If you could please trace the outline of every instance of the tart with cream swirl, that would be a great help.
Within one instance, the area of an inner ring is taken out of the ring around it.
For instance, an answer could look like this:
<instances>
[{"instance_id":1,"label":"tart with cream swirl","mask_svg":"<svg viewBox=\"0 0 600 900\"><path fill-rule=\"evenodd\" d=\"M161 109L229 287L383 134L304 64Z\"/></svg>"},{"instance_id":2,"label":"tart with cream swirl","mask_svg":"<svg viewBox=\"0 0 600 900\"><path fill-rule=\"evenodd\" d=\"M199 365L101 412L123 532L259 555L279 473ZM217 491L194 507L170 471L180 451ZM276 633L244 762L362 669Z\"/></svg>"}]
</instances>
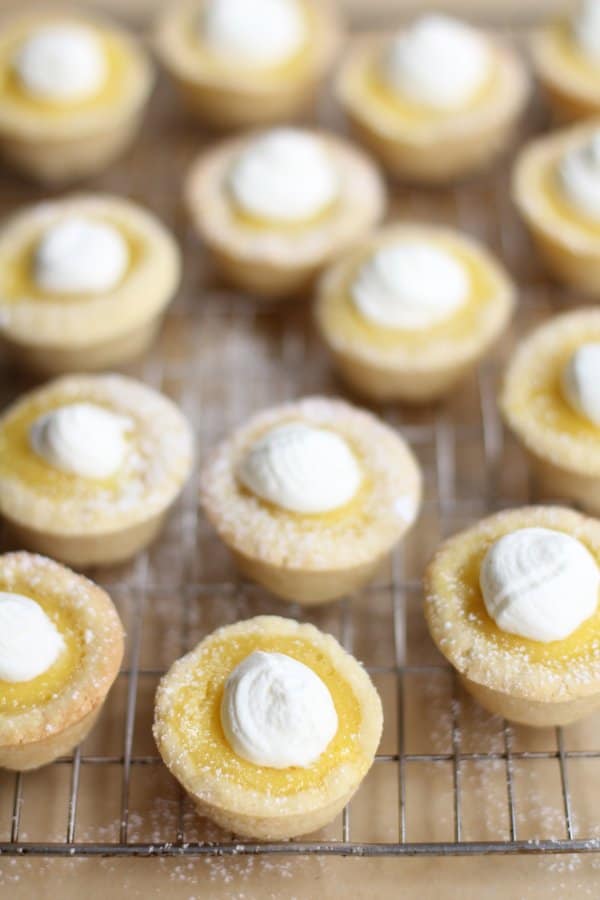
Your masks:
<instances>
[{"instance_id":1,"label":"tart with cream swirl","mask_svg":"<svg viewBox=\"0 0 600 900\"><path fill-rule=\"evenodd\" d=\"M157 23L155 41L160 58L176 86L189 112L203 122L219 127L237 127L267 124L296 116L314 100L317 86L331 64L340 42L341 26L333 3L328 0L185 0L166 5Z\"/></svg>"},{"instance_id":2,"label":"tart with cream swirl","mask_svg":"<svg viewBox=\"0 0 600 900\"><path fill-rule=\"evenodd\" d=\"M36 768L68 753L85 738L95 722L118 671L123 654L123 628L116 610L107 594L92 582L45 557L21 552L0 555L0 767L21 771Z\"/></svg>"},{"instance_id":3,"label":"tart with cream swirl","mask_svg":"<svg viewBox=\"0 0 600 900\"><path fill-rule=\"evenodd\" d=\"M578 0L574 10L568 17L562 17L543 26L534 33L532 40L532 55L536 74L544 89L555 117L560 121L568 122L591 117L600 113L600 3L596 0Z\"/></svg>"},{"instance_id":4,"label":"tart with cream swirl","mask_svg":"<svg viewBox=\"0 0 600 900\"><path fill-rule=\"evenodd\" d=\"M457 671L466 689L488 710L524 724L542 727L567 724L591 713L600 706L600 522L563 507L527 507L498 513L447 540L437 552L425 575L425 615L434 642Z\"/></svg>"},{"instance_id":5,"label":"tart with cream swirl","mask_svg":"<svg viewBox=\"0 0 600 900\"><path fill-rule=\"evenodd\" d=\"M126 560L148 544L158 534L168 510L180 492L190 472L193 456L193 440L190 426L172 402L154 390L129 378L117 375L62 377L21 397L0 416L0 513L23 545L77 566L106 564Z\"/></svg>"},{"instance_id":6,"label":"tart with cream swirl","mask_svg":"<svg viewBox=\"0 0 600 900\"><path fill-rule=\"evenodd\" d=\"M381 217L385 206L385 190L377 169L361 152L342 139L329 134L294 128L279 128L253 135L228 140L201 154L192 167L185 186L185 199L198 234L207 246L223 276L234 285L259 296L278 298L306 290L319 272L334 256L362 238Z\"/></svg>"},{"instance_id":7,"label":"tart with cream swirl","mask_svg":"<svg viewBox=\"0 0 600 900\"><path fill-rule=\"evenodd\" d=\"M135 38L105 19L85 13L45 9L39 6L26 12L15 11L0 19L0 152L16 168L43 181L64 183L94 174L107 166L132 141L153 85L154 77L149 57Z\"/></svg>"},{"instance_id":8,"label":"tart with cream swirl","mask_svg":"<svg viewBox=\"0 0 600 900\"><path fill-rule=\"evenodd\" d=\"M254 416L220 445L204 467L201 477L202 502L206 515L232 553L241 571L279 596L308 605L332 600L361 587L372 577L381 562L415 521L420 505L421 477L417 462L402 438L372 415L335 399L314 397L279 406Z\"/></svg>"},{"instance_id":9,"label":"tart with cream swirl","mask_svg":"<svg viewBox=\"0 0 600 900\"><path fill-rule=\"evenodd\" d=\"M600 129L597 123L588 123L557 131L534 140L524 147L516 161L513 176L513 198L548 269L562 282L595 298L600 297Z\"/></svg>"},{"instance_id":10,"label":"tart with cream swirl","mask_svg":"<svg viewBox=\"0 0 600 900\"><path fill-rule=\"evenodd\" d=\"M518 346L505 373L500 399L502 415L507 425L525 448L534 468L540 487L547 497L575 502L591 514L600 515L600 310L583 308L553 318L537 329Z\"/></svg>"},{"instance_id":11,"label":"tart with cream swirl","mask_svg":"<svg viewBox=\"0 0 600 900\"><path fill-rule=\"evenodd\" d=\"M192 798L199 812L234 833L257 839L279 840L311 832L332 821L356 791L373 761L382 730L382 710L379 696L364 668L331 637L311 625L273 616L262 616L220 628L202 641L190 653L175 662L158 687L155 709L154 736L166 765Z\"/></svg>"},{"instance_id":12,"label":"tart with cream swirl","mask_svg":"<svg viewBox=\"0 0 600 900\"><path fill-rule=\"evenodd\" d=\"M121 197L98 194L77 194L37 204L16 213L0 226L0 345L16 364L46 374L96 370L122 364L144 352L157 334L164 312L179 285L181 264L179 248L170 232L148 211Z\"/></svg>"},{"instance_id":13,"label":"tart with cream swirl","mask_svg":"<svg viewBox=\"0 0 600 900\"><path fill-rule=\"evenodd\" d=\"M529 82L525 67L514 51L480 31L447 16L425 15L394 35L367 35L351 43L342 62L336 84L337 95L358 135L391 174L412 180L441 183L463 176L488 164L506 146L529 94Z\"/></svg>"},{"instance_id":14,"label":"tart with cream swirl","mask_svg":"<svg viewBox=\"0 0 600 900\"><path fill-rule=\"evenodd\" d=\"M358 392L378 401L428 402L444 395L473 368L507 326L514 304L514 288L502 266L477 242L451 229L407 223L386 227L332 265L320 280L315 310L317 327L344 379Z\"/></svg>"}]
</instances>

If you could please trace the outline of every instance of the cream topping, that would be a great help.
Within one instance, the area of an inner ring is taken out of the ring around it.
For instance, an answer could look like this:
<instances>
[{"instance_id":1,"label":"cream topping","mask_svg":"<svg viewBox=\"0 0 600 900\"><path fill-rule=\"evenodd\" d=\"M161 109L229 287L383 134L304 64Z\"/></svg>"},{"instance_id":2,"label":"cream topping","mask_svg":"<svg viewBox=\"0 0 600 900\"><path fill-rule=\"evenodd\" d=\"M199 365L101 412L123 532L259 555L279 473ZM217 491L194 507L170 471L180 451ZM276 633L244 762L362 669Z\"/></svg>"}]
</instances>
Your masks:
<instances>
[{"instance_id":1,"label":"cream topping","mask_svg":"<svg viewBox=\"0 0 600 900\"><path fill-rule=\"evenodd\" d=\"M305 767L311 765L324 751L337 732L338 718L331 695L326 685L314 671L304 664L283 653L255 651L243 660L232 672L226 682L221 707L221 721L226 738L236 754L257 765L281 769L293 766Z\"/></svg>"},{"instance_id":2,"label":"cream topping","mask_svg":"<svg viewBox=\"0 0 600 900\"><path fill-rule=\"evenodd\" d=\"M381 327L416 330L428 328L449 317L466 302L469 292L469 281L465 269L448 251L421 240L411 240L394 243L380 248L362 265L351 288L352 299L360 314L369 321Z\"/></svg>"},{"instance_id":3,"label":"cream topping","mask_svg":"<svg viewBox=\"0 0 600 900\"><path fill-rule=\"evenodd\" d=\"M466 105L488 77L491 65L491 54L489 44L483 36L471 27L446 15L430 14L418 19L392 41L383 60L383 75L393 90L415 102L436 108L454 108Z\"/></svg>"},{"instance_id":4,"label":"cream topping","mask_svg":"<svg viewBox=\"0 0 600 900\"><path fill-rule=\"evenodd\" d=\"M65 646L63 638L55 625L37 602L20 594L5 592L0 592L0 679L12 683L29 681L44 673L55 663Z\"/></svg>"},{"instance_id":5,"label":"cream topping","mask_svg":"<svg viewBox=\"0 0 600 900\"><path fill-rule=\"evenodd\" d=\"M86 478L108 478L122 466L127 453L126 433L134 426L129 418L114 413L93 403L77 402L59 407L39 417L31 425L29 437L32 450L50 465L62 471Z\"/></svg>"},{"instance_id":6,"label":"cream topping","mask_svg":"<svg viewBox=\"0 0 600 900\"><path fill-rule=\"evenodd\" d=\"M298 52L306 38L306 27L300 3L296 0L210 0L205 9L201 23L202 36L213 52L227 60L258 66L270 66L282 63Z\"/></svg>"},{"instance_id":7,"label":"cream topping","mask_svg":"<svg viewBox=\"0 0 600 900\"><path fill-rule=\"evenodd\" d=\"M550 642L566 638L594 613L598 602L598 592L600 585L600 571L594 558L581 542L565 533L539 527L519 529L500 538L487 551L481 567L480 582L486 609L501 630L540 642Z\"/></svg>"},{"instance_id":8,"label":"cream topping","mask_svg":"<svg viewBox=\"0 0 600 900\"><path fill-rule=\"evenodd\" d=\"M43 100L56 101L73 101L85 99L98 91L107 77L107 63L102 47L90 28L66 23L40 27L29 36L20 47L14 59L14 68L21 84L28 93Z\"/></svg>"},{"instance_id":9,"label":"cream topping","mask_svg":"<svg viewBox=\"0 0 600 900\"><path fill-rule=\"evenodd\" d=\"M581 345L570 357L563 371L562 382L562 387L565 398L574 411L589 421L593 425L600 427L600 342L590 342Z\"/></svg>"},{"instance_id":10,"label":"cream topping","mask_svg":"<svg viewBox=\"0 0 600 900\"><path fill-rule=\"evenodd\" d=\"M314 514L327 512L345 505L354 497L360 486L362 477L357 459L345 440L335 432L297 422L291 422L271 429L252 445L239 464L237 474L242 484L257 496L282 508L297 513Z\"/></svg>"},{"instance_id":11,"label":"cream topping","mask_svg":"<svg viewBox=\"0 0 600 900\"><path fill-rule=\"evenodd\" d=\"M228 183L234 199L243 212L259 219L286 222L297 222L310 219L323 211L334 202L339 192L339 183L337 173L324 145L317 137L297 129L283 128L269 131L250 141L248 145L234 162L229 173Z\"/></svg>"},{"instance_id":12,"label":"cream topping","mask_svg":"<svg viewBox=\"0 0 600 900\"><path fill-rule=\"evenodd\" d=\"M593 135L587 142L573 147L568 150L559 164L558 174L561 187L567 199L577 211L600 223L600 128Z\"/></svg>"},{"instance_id":13,"label":"cream topping","mask_svg":"<svg viewBox=\"0 0 600 900\"><path fill-rule=\"evenodd\" d=\"M61 220L48 227L41 237L35 249L33 263L33 276L36 283L41 289L51 293L103 293L111 290L122 280L129 263L129 250L125 240L117 228L107 223L80 216L72 216Z\"/></svg>"},{"instance_id":14,"label":"cream topping","mask_svg":"<svg viewBox=\"0 0 600 900\"><path fill-rule=\"evenodd\" d=\"M583 0L579 3L571 22L573 35L577 44L584 54L596 63L600 62L600 0Z\"/></svg>"}]
</instances>

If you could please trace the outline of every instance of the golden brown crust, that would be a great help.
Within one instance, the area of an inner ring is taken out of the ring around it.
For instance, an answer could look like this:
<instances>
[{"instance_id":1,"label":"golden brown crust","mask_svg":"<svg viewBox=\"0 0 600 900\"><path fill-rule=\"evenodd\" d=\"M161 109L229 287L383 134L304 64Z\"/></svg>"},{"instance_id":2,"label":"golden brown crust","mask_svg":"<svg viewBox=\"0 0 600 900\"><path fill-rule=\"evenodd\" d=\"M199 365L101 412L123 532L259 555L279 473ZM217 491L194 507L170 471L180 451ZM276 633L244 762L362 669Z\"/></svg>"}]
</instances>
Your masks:
<instances>
[{"instance_id":1,"label":"golden brown crust","mask_svg":"<svg viewBox=\"0 0 600 900\"><path fill-rule=\"evenodd\" d=\"M0 713L0 754L14 752L28 744L40 744L35 750L43 750L43 740L55 737L97 711L117 675L123 654L124 643L123 628L116 610L108 595L90 580L45 557L23 552L0 555L0 578L4 590L10 591L17 584L22 591L24 585L31 584L31 590L38 594L42 592L54 597L74 615L85 644L82 662L64 688L43 705L33 707L14 713Z\"/></svg>"},{"instance_id":2,"label":"golden brown crust","mask_svg":"<svg viewBox=\"0 0 600 900\"><path fill-rule=\"evenodd\" d=\"M342 648L332 636L323 633L313 626L274 616L260 616L253 619L222 627L202 641L194 650L175 662L161 681L157 692L153 733L159 750L166 765L186 790L199 804L201 811L237 832L255 837L289 837L312 830L330 820L358 787L372 763L380 738L383 719L380 699L368 675L356 660ZM327 659L338 676L347 683L360 707L361 723L357 737L360 750L359 759L341 762L325 776L319 786L280 796L249 789L224 778L218 768L198 770L186 753L169 721L170 710L178 691L184 687L193 674L197 658L206 644L225 636L229 639L254 632L263 637L291 635L301 637L317 647Z\"/></svg>"},{"instance_id":3,"label":"golden brown crust","mask_svg":"<svg viewBox=\"0 0 600 900\"><path fill-rule=\"evenodd\" d=\"M560 121L574 121L600 113L600 90L598 78L598 67L587 61L583 53L578 50L576 44L572 40L569 55L565 52L566 33L569 26L567 21L559 20L534 31L531 40L531 55L536 74L546 92L554 112Z\"/></svg>"},{"instance_id":4,"label":"golden brown crust","mask_svg":"<svg viewBox=\"0 0 600 900\"><path fill-rule=\"evenodd\" d=\"M430 633L440 651L464 678L492 691L539 703L562 703L600 693L600 642L596 639L584 641L581 649L571 649L569 659L563 659L560 648L562 642L546 645L537 642L505 635L491 620L479 601L480 587L468 584L463 573L481 557L489 545L503 535L524 527L543 527L562 531L582 541L600 564L600 522L563 507L541 506L503 511L485 519L445 541L437 551L424 576L425 614ZM540 655L540 648L554 647L554 654Z\"/></svg>"}]
</instances>

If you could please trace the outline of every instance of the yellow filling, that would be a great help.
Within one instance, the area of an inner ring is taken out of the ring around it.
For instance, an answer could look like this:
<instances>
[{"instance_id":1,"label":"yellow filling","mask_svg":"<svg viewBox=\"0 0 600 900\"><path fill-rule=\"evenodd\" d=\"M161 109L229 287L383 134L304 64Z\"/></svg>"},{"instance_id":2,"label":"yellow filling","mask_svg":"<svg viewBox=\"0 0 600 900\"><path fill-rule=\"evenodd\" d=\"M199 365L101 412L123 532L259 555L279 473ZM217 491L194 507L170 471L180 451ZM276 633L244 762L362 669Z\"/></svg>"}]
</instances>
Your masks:
<instances>
[{"instance_id":1,"label":"yellow filling","mask_svg":"<svg viewBox=\"0 0 600 900\"><path fill-rule=\"evenodd\" d=\"M361 764L362 754L358 739L361 723L360 705L349 686L340 676L327 656L307 639L285 635L268 637L253 633L236 636L216 637L203 648L191 681L177 690L169 715L168 725L173 728L195 768L219 772L220 777L248 789L283 796L289 796L308 789L320 787L329 772L343 764ZM337 712L339 725L336 735L318 759L307 768L295 767L280 769L257 766L237 756L228 744L221 726L220 707L225 681L236 666L254 650L284 653L308 666L323 680L330 692Z\"/></svg>"},{"instance_id":2,"label":"yellow filling","mask_svg":"<svg viewBox=\"0 0 600 900\"><path fill-rule=\"evenodd\" d=\"M25 299L29 301L76 302L94 295L87 293L63 293L46 291L36 283L34 269L34 257L42 232L39 232L24 243L17 252L0 259L0 295L3 303L14 302ZM122 225L105 217L93 216L93 220L102 222L117 229L127 245L129 262L122 279L125 280L137 266L144 252L144 244L138 236L124 229Z\"/></svg>"},{"instance_id":3,"label":"yellow filling","mask_svg":"<svg viewBox=\"0 0 600 900\"><path fill-rule=\"evenodd\" d=\"M463 114L485 105L494 89L497 77L496 66L492 65L490 73L474 93L467 103L459 108L437 108L413 101L396 90L387 82L378 61L366 67L361 76L359 86L365 98L365 103L376 105L390 117L414 125L438 122L442 120L450 120L458 114Z\"/></svg>"},{"instance_id":4,"label":"yellow filling","mask_svg":"<svg viewBox=\"0 0 600 900\"><path fill-rule=\"evenodd\" d=\"M526 653L531 662L545 665L560 671L567 670L572 663L588 659L600 636L600 602L591 617L584 622L567 638L547 643L536 641L502 631L488 614L485 607L479 581L480 570L483 559L489 547L502 535L498 533L483 543L477 537L477 546L473 547L465 562L458 570L457 593L460 606L460 613L465 623L465 627L475 628L484 634L487 640L498 650L511 652ZM596 549L582 541L593 555L600 565Z\"/></svg>"},{"instance_id":5,"label":"yellow filling","mask_svg":"<svg viewBox=\"0 0 600 900\"><path fill-rule=\"evenodd\" d=\"M14 683L0 680L0 714L18 713L34 707L43 706L64 689L81 663L84 653L85 641L82 627L73 609L65 605L59 597L32 590L30 583L4 585L0 578L0 590L19 593L36 601L53 622L62 636L65 646L57 659L49 669L30 681Z\"/></svg>"},{"instance_id":6,"label":"yellow filling","mask_svg":"<svg viewBox=\"0 0 600 900\"><path fill-rule=\"evenodd\" d=\"M574 35L569 22L560 22L555 25L549 36L549 40L553 43L555 52L561 57L563 61L572 71L585 78L597 80L600 67L599 63L595 62L592 58L586 55L580 47Z\"/></svg>"},{"instance_id":7,"label":"yellow filling","mask_svg":"<svg viewBox=\"0 0 600 900\"><path fill-rule=\"evenodd\" d=\"M111 107L119 103L127 76L129 62L127 48L119 38L104 30L95 28L94 33L101 46L107 65L107 77L98 91L91 96L72 100L52 100L35 96L29 93L22 84L13 66L13 61L18 50L26 36L26 33L11 37L0 44L0 104L6 109L11 107L25 111L37 117L51 120L71 117L77 113Z\"/></svg>"},{"instance_id":8,"label":"yellow filling","mask_svg":"<svg viewBox=\"0 0 600 900\"><path fill-rule=\"evenodd\" d=\"M50 399L46 397L40 400L33 399L29 402L21 405L0 427L0 479L17 479L45 497L58 501L65 498L83 500L103 497L108 502L117 499L124 473L118 472L106 479L95 479L85 478L59 470L50 465L32 450L29 439L31 425L40 416L63 405L64 401L57 397ZM83 396L69 398L68 402L83 402L87 401L100 405L96 399ZM135 435L133 431L126 436L131 442L135 442Z\"/></svg>"},{"instance_id":9,"label":"yellow filling","mask_svg":"<svg viewBox=\"0 0 600 900\"><path fill-rule=\"evenodd\" d=\"M589 236L595 238L600 237L600 222L596 222L580 211L569 199L562 187L557 162L553 161L548 165L544 166L539 173L539 187L551 213L559 219L575 222L580 229Z\"/></svg>"},{"instance_id":10,"label":"yellow filling","mask_svg":"<svg viewBox=\"0 0 600 900\"><path fill-rule=\"evenodd\" d=\"M351 289L360 269L369 257L363 257L349 274L344 290L329 296L325 304L324 313L327 328L349 342L369 345L380 348L392 348L400 347L416 355L438 341L456 341L476 331L483 307L493 298L496 290L492 276L484 262L469 250L448 240L435 237L430 240L452 255L465 269L469 279L470 289L467 301L449 317L427 328L414 330L381 327L362 316L352 298Z\"/></svg>"},{"instance_id":11,"label":"yellow filling","mask_svg":"<svg viewBox=\"0 0 600 900\"><path fill-rule=\"evenodd\" d=\"M280 219L264 218L252 215L238 205L232 192L227 188L230 204L232 217L238 227L257 232L273 230L291 235L296 234L308 229L316 227L322 224L334 214L337 206L337 200L330 203L310 217L293 221L285 221Z\"/></svg>"}]
</instances>

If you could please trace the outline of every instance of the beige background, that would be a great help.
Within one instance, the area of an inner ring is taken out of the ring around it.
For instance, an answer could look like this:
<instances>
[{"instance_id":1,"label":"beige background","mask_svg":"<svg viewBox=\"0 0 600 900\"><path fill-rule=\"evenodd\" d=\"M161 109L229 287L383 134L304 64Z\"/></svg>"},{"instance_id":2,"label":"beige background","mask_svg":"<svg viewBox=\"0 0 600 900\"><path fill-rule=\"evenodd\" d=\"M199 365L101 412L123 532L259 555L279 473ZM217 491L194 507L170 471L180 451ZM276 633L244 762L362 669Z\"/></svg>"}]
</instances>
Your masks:
<instances>
[{"instance_id":1,"label":"beige background","mask_svg":"<svg viewBox=\"0 0 600 900\"><path fill-rule=\"evenodd\" d=\"M246 298L235 297L217 288L178 204L179 179L201 144L198 132L185 128L164 85L155 98L143 137L127 157L89 187L126 193L155 209L176 231L186 254L185 282L153 355L130 370L179 401L198 425L201 457L222 434L254 409L301 393L341 391L312 332L306 311L296 308L273 314L256 311ZM78 898L240 898L424 898L597 898L600 894L600 856L441 859L233 858L118 860L64 860L0 859L0 898ZM394 191L394 215L455 223L492 245L522 284L518 320L499 352L442 410L391 410L386 416L410 438L426 473L427 502L418 527L400 554L407 601L408 663L439 663L422 621L418 581L423 566L442 534L458 528L485 512L490 502L514 504L530 498L528 473L518 447L506 439L502 467L485 452L484 439L499 432L494 410L483 425L480 408L492 398L500 367L516 337L570 301L544 278L507 201L507 172L504 168L457 191ZM147 671L166 667L180 652L182 605L178 589L193 581L222 587L234 578L226 554L200 520L195 533L196 485L192 483L163 537L144 562L146 609L140 663ZM405 679L405 727L408 752L447 752L451 747L450 680L444 674L439 680ZM453 829L451 764L411 766L407 776L409 839L449 840ZM520 837L564 837L564 824L556 760L515 766ZM507 831L503 761L462 766L465 838L505 839ZM177 790L161 766L134 766L130 800L131 840L169 840L176 822ZM387 566L372 587L354 600L349 612L355 628L355 652L368 665L394 664L390 606L395 572ZM21 836L33 840L64 837L70 773L68 763L26 777ZM397 773L394 763L378 762L351 807L352 839L393 841L397 832ZM114 840L118 824L120 768L83 766L76 838L80 840ZM189 643L220 622L261 611L290 612L254 588L242 586L198 598L192 609ZM569 761L577 836L598 834L597 761ZM99 726L84 747L84 754L119 754L122 747L127 675L116 684ZM461 696L459 719L463 751L502 749L500 724ZM119 607L131 638L140 564L101 574ZM156 753L149 734L155 676L140 678L133 753L142 756ZM381 753L394 753L397 738L395 675L376 675L387 716ZM6 175L0 177L0 203L7 210L40 197L33 187ZM567 751L599 748L600 724L594 720L566 731ZM515 750L557 750L554 732L513 729ZM504 0L496 16L513 20L559 4ZM14 780L0 773L0 840L6 837ZM347 0L363 21L409 4L376 0L364 4ZM313 621L338 635L344 629L339 605L312 614ZM28 385L0 371L0 390L4 404ZM154 5L150 0L106 1L128 16ZM217 835L185 810L189 839ZM483 20L493 12L490 3L465 2L459 5ZM321 836L339 840L339 820ZM537 111L528 117L528 131L541 125ZM224 364L231 376L224 382L214 375ZM332 121L327 103L320 117Z\"/></svg>"}]
</instances>

